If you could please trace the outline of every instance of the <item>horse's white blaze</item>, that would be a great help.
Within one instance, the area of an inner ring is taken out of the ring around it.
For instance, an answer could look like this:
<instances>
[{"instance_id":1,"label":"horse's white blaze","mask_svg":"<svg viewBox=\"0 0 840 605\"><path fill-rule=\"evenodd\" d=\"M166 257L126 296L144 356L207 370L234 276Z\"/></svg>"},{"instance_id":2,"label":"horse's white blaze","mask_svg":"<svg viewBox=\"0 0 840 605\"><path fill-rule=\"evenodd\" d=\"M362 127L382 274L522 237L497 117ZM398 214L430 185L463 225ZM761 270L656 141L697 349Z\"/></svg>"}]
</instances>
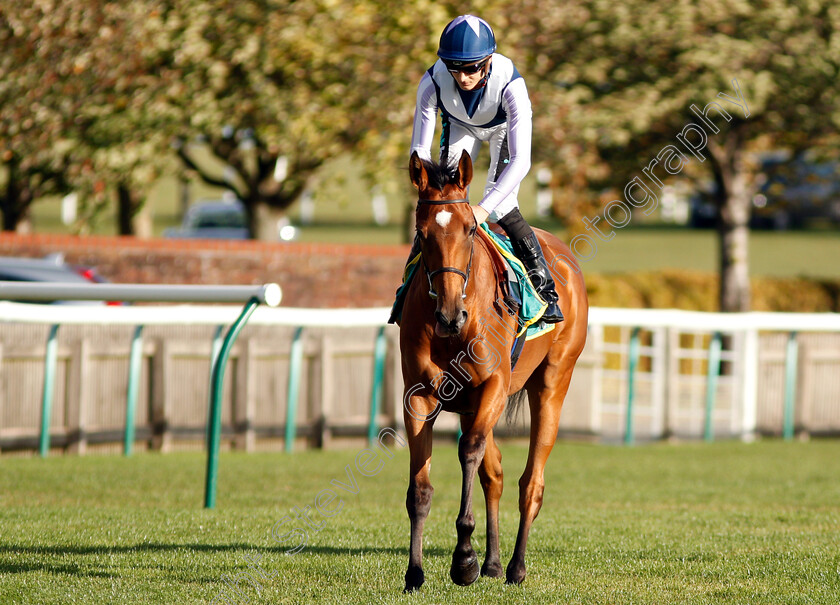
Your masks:
<instances>
[{"instance_id":1,"label":"horse's white blaze","mask_svg":"<svg viewBox=\"0 0 840 605\"><path fill-rule=\"evenodd\" d=\"M446 210L442 210L437 213L436 218L436 222L443 228L447 227L452 217L452 213Z\"/></svg>"}]
</instances>

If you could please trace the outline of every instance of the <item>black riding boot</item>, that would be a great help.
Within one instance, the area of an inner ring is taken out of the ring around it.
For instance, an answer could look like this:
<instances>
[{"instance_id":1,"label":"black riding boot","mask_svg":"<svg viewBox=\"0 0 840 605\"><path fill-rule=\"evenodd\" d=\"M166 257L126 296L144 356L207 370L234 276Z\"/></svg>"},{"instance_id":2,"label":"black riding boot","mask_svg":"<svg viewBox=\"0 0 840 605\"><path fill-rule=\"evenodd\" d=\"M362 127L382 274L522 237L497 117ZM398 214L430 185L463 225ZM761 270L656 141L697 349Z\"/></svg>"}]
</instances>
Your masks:
<instances>
[{"instance_id":1,"label":"black riding boot","mask_svg":"<svg viewBox=\"0 0 840 605\"><path fill-rule=\"evenodd\" d=\"M557 303L559 299L555 288L555 284L547 265L541 246L532 229L524 238L511 240L514 253L523 264L534 286L542 298L549 305L540 319L548 323L559 323L565 319Z\"/></svg>"},{"instance_id":2,"label":"black riding boot","mask_svg":"<svg viewBox=\"0 0 840 605\"><path fill-rule=\"evenodd\" d=\"M388 322L390 324L397 323L401 316L403 307L408 290L408 283L406 282L398 288L396 292L396 298ZM415 236L410 253L406 262L406 267L421 251L421 245L419 237L416 234Z\"/></svg>"},{"instance_id":3,"label":"black riding boot","mask_svg":"<svg viewBox=\"0 0 840 605\"><path fill-rule=\"evenodd\" d=\"M514 254L523 264L535 288L548 306L541 319L548 323L557 323L564 320L562 312L557 303L559 299L555 289L555 285L548 267L540 244L532 229L522 216L519 210L515 208L502 217L498 222L510 238Z\"/></svg>"}]
</instances>

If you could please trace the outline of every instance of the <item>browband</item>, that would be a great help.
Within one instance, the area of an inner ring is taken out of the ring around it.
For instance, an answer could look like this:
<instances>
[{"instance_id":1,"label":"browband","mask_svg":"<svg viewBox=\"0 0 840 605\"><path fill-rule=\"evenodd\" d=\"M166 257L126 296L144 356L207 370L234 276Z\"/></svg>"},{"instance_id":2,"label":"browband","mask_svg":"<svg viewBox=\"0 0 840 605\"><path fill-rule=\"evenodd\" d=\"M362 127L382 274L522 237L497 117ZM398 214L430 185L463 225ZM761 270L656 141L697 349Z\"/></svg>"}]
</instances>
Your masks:
<instances>
[{"instance_id":1,"label":"browband","mask_svg":"<svg viewBox=\"0 0 840 605\"><path fill-rule=\"evenodd\" d=\"M439 205L451 204L460 203L469 203L469 200L465 198L461 198L448 200L430 200L420 198L422 199L418 199L418 204Z\"/></svg>"}]
</instances>

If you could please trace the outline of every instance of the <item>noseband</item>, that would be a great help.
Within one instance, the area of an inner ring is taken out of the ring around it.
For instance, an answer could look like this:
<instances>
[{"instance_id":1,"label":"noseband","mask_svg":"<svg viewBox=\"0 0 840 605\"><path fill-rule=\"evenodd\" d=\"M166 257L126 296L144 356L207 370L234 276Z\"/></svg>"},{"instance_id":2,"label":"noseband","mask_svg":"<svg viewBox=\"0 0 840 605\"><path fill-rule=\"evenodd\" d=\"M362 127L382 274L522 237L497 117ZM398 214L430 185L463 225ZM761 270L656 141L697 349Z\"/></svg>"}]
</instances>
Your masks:
<instances>
[{"instance_id":1,"label":"noseband","mask_svg":"<svg viewBox=\"0 0 840 605\"><path fill-rule=\"evenodd\" d=\"M437 299L438 295L433 286L433 279L438 275L444 273L453 273L462 277L464 281L461 298L466 300L466 291L469 281L474 248L471 244L469 261L465 272L455 267L444 266L431 272L426 263L425 257L423 257L424 270L429 284L429 296L433 299ZM448 200L437 200L419 199L417 204L436 205L441 205L463 203L469 203L469 199L464 198ZM477 223L474 228L477 229Z\"/></svg>"}]
</instances>

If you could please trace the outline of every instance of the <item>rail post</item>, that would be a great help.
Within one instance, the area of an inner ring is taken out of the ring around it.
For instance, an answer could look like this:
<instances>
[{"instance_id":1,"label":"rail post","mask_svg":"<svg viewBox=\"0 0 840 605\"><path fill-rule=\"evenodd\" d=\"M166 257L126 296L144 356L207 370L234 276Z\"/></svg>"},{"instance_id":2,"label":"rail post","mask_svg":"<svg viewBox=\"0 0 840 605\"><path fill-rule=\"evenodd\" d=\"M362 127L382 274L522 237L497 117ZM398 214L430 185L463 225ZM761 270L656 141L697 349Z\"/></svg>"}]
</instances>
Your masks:
<instances>
[{"instance_id":1,"label":"rail post","mask_svg":"<svg viewBox=\"0 0 840 605\"><path fill-rule=\"evenodd\" d=\"M635 394L635 375L639 357L639 337L640 327L633 327L631 332L630 339L628 357L628 391L624 441L625 445L632 445L634 442L634 432L633 413Z\"/></svg>"},{"instance_id":2,"label":"rail post","mask_svg":"<svg viewBox=\"0 0 840 605\"><path fill-rule=\"evenodd\" d=\"M211 391L210 424L208 442L208 449L205 484L205 508L215 508L221 425L221 402L223 390L224 373L231 348L242 328L258 305L260 300L256 297L252 297L246 304L237 320L232 324L225 337L218 355L214 362L211 373Z\"/></svg>"},{"instance_id":3,"label":"rail post","mask_svg":"<svg viewBox=\"0 0 840 605\"><path fill-rule=\"evenodd\" d=\"M718 377L720 372L722 347L722 336L720 332L715 332L712 336L709 347L708 359L706 400L704 426L704 440L711 443L714 439L714 424L713 419L716 401Z\"/></svg>"},{"instance_id":4,"label":"rail post","mask_svg":"<svg viewBox=\"0 0 840 605\"><path fill-rule=\"evenodd\" d=\"M287 410L285 432L284 446L285 452L290 453L293 451L295 436L296 438L296 423L301 374L303 351L303 344L302 339L303 327L297 326L294 333L290 352L289 373L287 393Z\"/></svg>"},{"instance_id":5,"label":"rail post","mask_svg":"<svg viewBox=\"0 0 840 605\"><path fill-rule=\"evenodd\" d=\"M792 440L794 436L795 401L798 363L798 348L797 332L791 331L788 336L786 350L785 373L785 391L783 425L783 438L788 441Z\"/></svg>"},{"instance_id":6,"label":"rail post","mask_svg":"<svg viewBox=\"0 0 840 605\"><path fill-rule=\"evenodd\" d=\"M143 342L142 337L143 329L143 325L137 325L135 329L132 340L129 361L129 372L127 389L126 408L126 420L124 436L124 455L128 457L132 455L133 446L135 438L135 422L136 408L142 365L142 356Z\"/></svg>"},{"instance_id":7,"label":"rail post","mask_svg":"<svg viewBox=\"0 0 840 605\"><path fill-rule=\"evenodd\" d=\"M386 345L385 326L381 326L377 332L375 343L374 358L374 368L370 407L370 414L368 430L368 442L372 445L377 439L378 435L377 416L378 416L384 378L384 371L386 352Z\"/></svg>"},{"instance_id":8,"label":"rail post","mask_svg":"<svg viewBox=\"0 0 840 605\"><path fill-rule=\"evenodd\" d=\"M52 325L48 334L46 348L41 413L41 427L39 441L39 455L42 457L47 457L49 452L50 444L50 429L55 377L57 362L57 336L59 325Z\"/></svg>"}]
</instances>

